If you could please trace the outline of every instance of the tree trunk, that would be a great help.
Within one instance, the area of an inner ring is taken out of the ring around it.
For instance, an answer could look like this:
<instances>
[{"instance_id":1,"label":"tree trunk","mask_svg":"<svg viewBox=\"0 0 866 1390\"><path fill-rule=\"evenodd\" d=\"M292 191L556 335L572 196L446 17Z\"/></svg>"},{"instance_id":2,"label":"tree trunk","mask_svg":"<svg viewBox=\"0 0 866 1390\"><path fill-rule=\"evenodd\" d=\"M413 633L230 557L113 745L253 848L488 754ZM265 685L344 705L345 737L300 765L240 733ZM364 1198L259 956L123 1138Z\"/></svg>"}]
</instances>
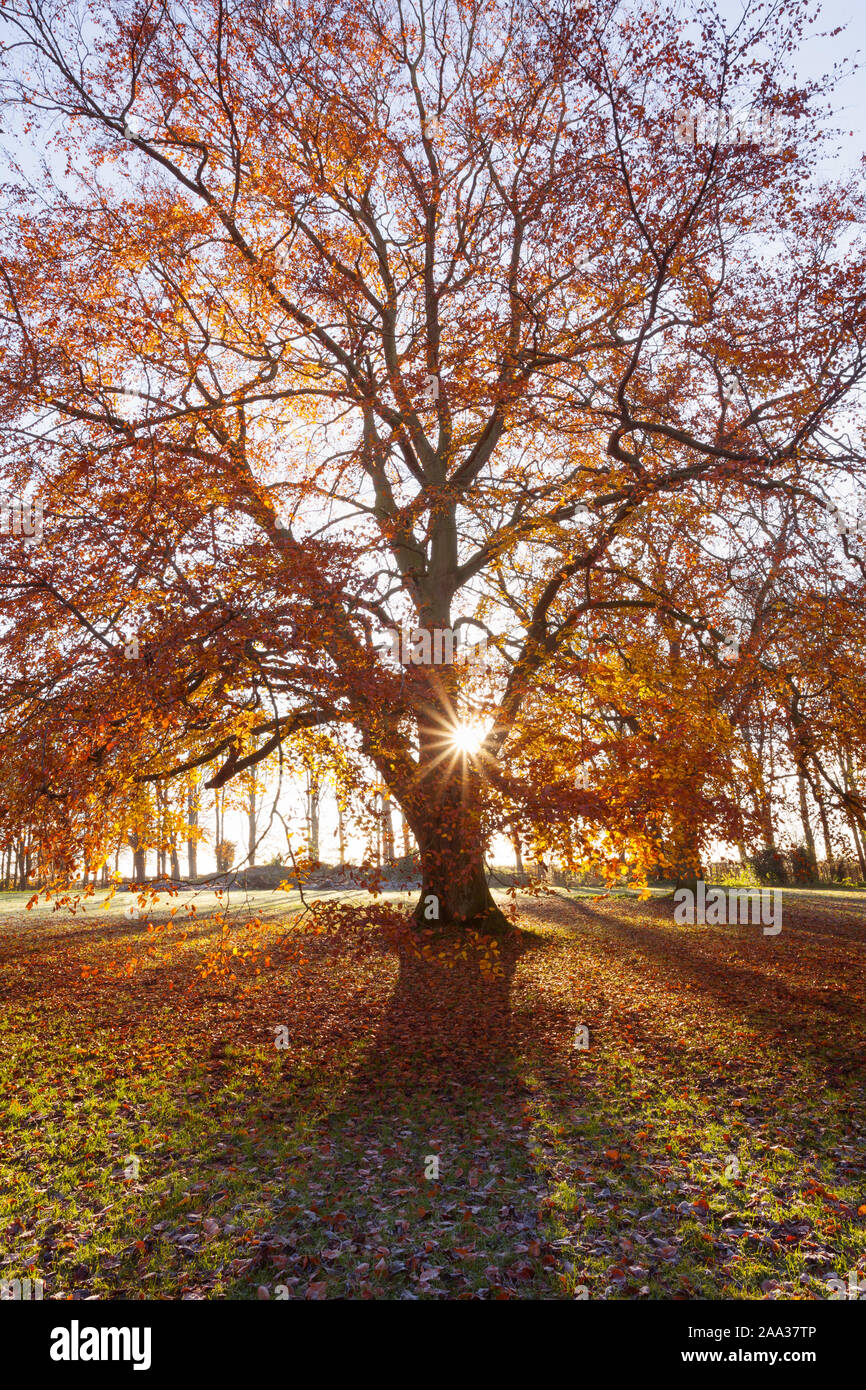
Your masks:
<instances>
[{"instance_id":1,"label":"tree trunk","mask_svg":"<svg viewBox=\"0 0 866 1390\"><path fill-rule=\"evenodd\" d=\"M251 867L256 863L257 825L257 783L254 773L250 778L247 808L248 814L248 862Z\"/></svg>"},{"instance_id":2,"label":"tree trunk","mask_svg":"<svg viewBox=\"0 0 866 1390\"><path fill-rule=\"evenodd\" d=\"M157 783L156 790L157 820L157 877L163 879L167 877L166 848L166 792Z\"/></svg>"},{"instance_id":3,"label":"tree trunk","mask_svg":"<svg viewBox=\"0 0 866 1390\"><path fill-rule=\"evenodd\" d=\"M515 858L515 866L517 874L522 878L524 874L524 867L519 836L516 834L511 837Z\"/></svg>"},{"instance_id":4,"label":"tree trunk","mask_svg":"<svg viewBox=\"0 0 866 1390\"><path fill-rule=\"evenodd\" d=\"M338 793L337 804L338 827L339 865L342 867L345 863L345 824L343 808Z\"/></svg>"},{"instance_id":5,"label":"tree trunk","mask_svg":"<svg viewBox=\"0 0 866 1390\"><path fill-rule=\"evenodd\" d=\"M318 862L320 850L319 841L320 828L319 815L320 783L317 777L308 771L306 775L306 816L308 831L308 848L309 858L314 862Z\"/></svg>"},{"instance_id":6,"label":"tree trunk","mask_svg":"<svg viewBox=\"0 0 866 1390\"><path fill-rule=\"evenodd\" d=\"M829 871L832 863L833 848L825 801L820 785L820 781L816 778L816 799L818 807L825 847L825 860Z\"/></svg>"},{"instance_id":7,"label":"tree trunk","mask_svg":"<svg viewBox=\"0 0 866 1390\"><path fill-rule=\"evenodd\" d=\"M769 788L762 759L764 739L760 739L758 749L748 748L744 750L746 764L750 774L751 788L755 807L762 829L762 836L766 847L775 850L776 846L772 802L772 768L771 768Z\"/></svg>"},{"instance_id":8,"label":"tree trunk","mask_svg":"<svg viewBox=\"0 0 866 1390\"><path fill-rule=\"evenodd\" d=\"M455 667L444 665L430 668L427 687L414 710L418 737L418 751L411 782L397 786L390 783L388 756L376 760L380 774L401 805L417 843L421 874L421 893L413 915L418 928L451 933L472 930L506 939L514 935L511 925L497 906L488 887L485 859L487 833L483 818L484 755L461 750L458 734L460 726L458 676ZM421 626L431 630L451 628L448 600L441 596L418 611ZM433 548L441 547L440 563L447 567L456 555L456 529L443 523L444 529Z\"/></svg>"},{"instance_id":9,"label":"tree trunk","mask_svg":"<svg viewBox=\"0 0 866 1390\"><path fill-rule=\"evenodd\" d=\"M691 821L682 821L675 826L669 844L667 856L670 866L669 870L676 884L676 889L686 888L695 893L702 872L701 859L696 827Z\"/></svg>"},{"instance_id":10,"label":"tree trunk","mask_svg":"<svg viewBox=\"0 0 866 1390\"><path fill-rule=\"evenodd\" d=\"M141 845L140 838L137 832L131 832L128 837L130 846L133 851L133 880L138 883L144 883L146 876L146 851Z\"/></svg>"},{"instance_id":11,"label":"tree trunk","mask_svg":"<svg viewBox=\"0 0 866 1390\"><path fill-rule=\"evenodd\" d=\"M422 882L421 895L413 916L421 928L469 928L486 932L510 933L512 927L498 908L489 890L484 860L485 846L482 828L477 773L465 765L437 771L423 783L425 789L435 777L435 784L423 799L416 794L415 807L407 809L419 848Z\"/></svg>"},{"instance_id":12,"label":"tree trunk","mask_svg":"<svg viewBox=\"0 0 866 1390\"><path fill-rule=\"evenodd\" d=\"M187 789L187 821L190 831L187 842L188 876L193 881L197 876L197 837L195 833L198 826L198 801L196 787L191 780Z\"/></svg>"},{"instance_id":13,"label":"tree trunk","mask_svg":"<svg viewBox=\"0 0 866 1390\"><path fill-rule=\"evenodd\" d=\"M853 840L859 864L862 878L866 879L866 856L859 834L855 817L848 811L847 817Z\"/></svg>"},{"instance_id":14,"label":"tree trunk","mask_svg":"<svg viewBox=\"0 0 866 1390\"><path fill-rule=\"evenodd\" d=\"M383 858L385 863L393 863L395 858L395 849L394 832L390 798L386 790L380 794L380 813L382 832Z\"/></svg>"},{"instance_id":15,"label":"tree trunk","mask_svg":"<svg viewBox=\"0 0 866 1390\"><path fill-rule=\"evenodd\" d=\"M19 867L19 887L22 889L27 889L30 872L30 851L28 842L23 839L20 843L20 849L18 857Z\"/></svg>"},{"instance_id":16,"label":"tree trunk","mask_svg":"<svg viewBox=\"0 0 866 1390\"><path fill-rule=\"evenodd\" d=\"M866 878L866 856L858 830L858 818L852 805L845 803L845 813L851 832L859 864L862 878ZM849 795L859 800L859 794L854 779L850 754L846 753L842 762L842 769L845 788Z\"/></svg>"},{"instance_id":17,"label":"tree trunk","mask_svg":"<svg viewBox=\"0 0 866 1390\"><path fill-rule=\"evenodd\" d=\"M216 847L220 845L224 838L224 814L222 808L223 804L222 799L224 795L219 789L215 789L214 795L215 815L215 829L216 833L215 846L215 859L216 857ZM217 870L220 871L220 865L217 861Z\"/></svg>"},{"instance_id":18,"label":"tree trunk","mask_svg":"<svg viewBox=\"0 0 866 1390\"><path fill-rule=\"evenodd\" d=\"M421 896L415 910L415 919L420 927L441 926L469 927L478 930L501 929L508 925L489 891L483 859L480 851L465 845L455 851L449 837L436 828L431 828L418 835L422 877Z\"/></svg>"},{"instance_id":19,"label":"tree trunk","mask_svg":"<svg viewBox=\"0 0 866 1390\"><path fill-rule=\"evenodd\" d=\"M816 855L814 838L809 815L806 788L806 782L802 766L800 766L797 773L801 816L805 841L812 860L816 862Z\"/></svg>"}]
</instances>

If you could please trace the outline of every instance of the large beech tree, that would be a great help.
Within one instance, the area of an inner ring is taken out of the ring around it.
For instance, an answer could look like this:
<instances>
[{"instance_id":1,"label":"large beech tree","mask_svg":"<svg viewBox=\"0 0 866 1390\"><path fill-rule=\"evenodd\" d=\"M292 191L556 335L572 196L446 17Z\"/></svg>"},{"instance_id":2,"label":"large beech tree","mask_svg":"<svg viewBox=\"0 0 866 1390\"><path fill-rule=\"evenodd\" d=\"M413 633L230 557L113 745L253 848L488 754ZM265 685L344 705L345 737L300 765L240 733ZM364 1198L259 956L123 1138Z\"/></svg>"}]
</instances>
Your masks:
<instances>
[{"instance_id":1,"label":"large beech tree","mask_svg":"<svg viewBox=\"0 0 866 1390\"><path fill-rule=\"evenodd\" d=\"M408 817L441 923L494 921L482 860L491 833L501 827L648 865L667 839L686 863L706 825L735 814L722 783L744 697L768 671L766 601L752 607L736 691L730 669L731 557L746 514L814 536L862 475L865 456L850 415L864 374L864 270L859 189L818 183L820 91L797 84L785 67L804 29L802 4L753 10L728 32L710 8L507 0L211 0L147 3L4 0L3 103L17 152L5 184L0 379L6 489L42 499L43 543L9 536L0 557L5 613L4 730L48 864L67 868L116 834L117 809L142 785L204 766L215 788L284 750L300 730L347 731ZM394 626L488 639L487 664L395 664L386 643ZM756 568L779 578L777 535L754 543ZM688 113L732 112L735 133L703 119L694 136ZM863 584L857 557L842 555L839 586ZM624 736L642 735L651 760L638 769ZM603 748L607 773L593 783L579 772ZM481 748L465 749L465 724L483 724Z\"/></svg>"}]
</instances>

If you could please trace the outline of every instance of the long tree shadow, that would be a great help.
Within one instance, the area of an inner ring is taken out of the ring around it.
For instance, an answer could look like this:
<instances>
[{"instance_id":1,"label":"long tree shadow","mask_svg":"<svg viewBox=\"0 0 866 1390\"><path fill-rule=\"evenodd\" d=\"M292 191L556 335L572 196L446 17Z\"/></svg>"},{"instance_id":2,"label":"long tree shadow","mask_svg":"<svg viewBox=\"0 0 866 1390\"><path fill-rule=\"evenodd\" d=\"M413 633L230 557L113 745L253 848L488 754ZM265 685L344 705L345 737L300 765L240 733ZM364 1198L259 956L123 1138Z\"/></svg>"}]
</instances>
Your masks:
<instances>
[{"instance_id":1,"label":"long tree shadow","mask_svg":"<svg viewBox=\"0 0 866 1390\"><path fill-rule=\"evenodd\" d=\"M746 1021L759 1026L768 1037L778 1033L789 1042L798 1017L807 1009L827 1016L828 1037L819 1041L799 1036L798 1051L823 1059L835 1025L834 1020L866 1024L861 987L864 932L863 922L816 926L805 914L788 914L787 936L765 940L753 926L672 929L670 904L659 900L651 904L619 903L615 919L580 902L566 902L565 909L573 913L575 926L591 925L616 934L609 946L640 953L628 963L644 962L648 973L662 972L690 988L694 988ZM801 956L804 946L820 954L822 983L819 991L808 968L805 977ZM647 916L656 918L663 931L646 922ZM838 949L831 957L826 942L831 941ZM530 904L526 915L535 915Z\"/></svg>"},{"instance_id":2,"label":"long tree shadow","mask_svg":"<svg viewBox=\"0 0 866 1390\"><path fill-rule=\"evenodd\" d=\"M528 1143L525 1090L518 1076L511 1017L511 988L522 940L517 937L500 952L496 974L483 976L474 962L432 963L401 950L397 985L360 1067L320 1127L316 1154L311 1143L285 1193L289 1216L273 1213L291 1243L290 1265L303 1274L298 1293L316 1268L327 1271L329 1296L425 1297L508 1296L521 1281L547 1282L546 1270L524 1258L537 1232L539 1185ZM315 1221L310 1224L310 1193L319 1192ZM330 1249L322 1255L323 1228Z\"/></svg>"},{"instance_id":3,"label":"long tree shadow","mask_svg":"<svg viewBox=\"0 0 866 1390\"><path fill-rule=\"evenodd\" d=\"M794 1249L825 1272L849 1258L841 1230L833 1237L803 1218L797 1178L821 1164L833 1184L850 1185L854 1144L853 1126L863 1065L831 1073L825 1060L826 1033L814 1041L802 1035L817 1013L861 1021L858 1001L828 1000L759 974L770 965L765 943L744 938L712 939L673 933L662 911L653 912L668 929L664 933L619 911L614 919L585 907L574 912L581 925L582 951L573 959L587 1016L599 1025L592 1052L571 1061L555 1036L562 1033L562 1004L551 1011L535 991L522 1003L543 1035L532 1061L535 1123L547 1127L546 1170L564 1238L562 1244L573 1251L577 1273L596 1293L605 1283L616 1296L637 1297L644 1278L671 1297L732 1297L760 1252L766 1276L786 1279ZM688 1033L684 1016L645 1006L638 983L644 976L660 1004L659 983L683 999L690 1021L730 1014L730 1037L744 1025L760 1025L761 1047L728 1047L728 1033ZM788 1154L775 1162L776 1202L765 1202L758 1171L774 1153ZM840 933L846 949L833 963L828 976L841 980L847 957L848 933ZM748 1182L735 1181L740 1161ZM746 948L746 966L737 961L740 946Z\"/></svg>"}]
</instances>

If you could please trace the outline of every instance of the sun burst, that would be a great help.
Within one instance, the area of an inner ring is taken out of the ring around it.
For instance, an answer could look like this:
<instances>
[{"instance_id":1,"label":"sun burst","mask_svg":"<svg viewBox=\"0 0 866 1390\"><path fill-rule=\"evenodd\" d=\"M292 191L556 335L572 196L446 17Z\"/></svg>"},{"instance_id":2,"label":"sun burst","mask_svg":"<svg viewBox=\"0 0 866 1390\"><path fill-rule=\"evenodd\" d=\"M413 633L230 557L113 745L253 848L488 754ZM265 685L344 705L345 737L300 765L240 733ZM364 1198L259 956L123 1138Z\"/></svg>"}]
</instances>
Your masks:
<instances>
[{"instance_id":1,"label":"sun burst","mask_svg":"<svg viewBox=\"0 0 866 1390\"><path fill-rule=\"evenodd\" d=\"M485 731L483 727L477 724L467 723L460 723L454 729L450 736L453 746L460 752L466 754L475 754L479 752L485 737Z\"/></svg>"}]
</instances>

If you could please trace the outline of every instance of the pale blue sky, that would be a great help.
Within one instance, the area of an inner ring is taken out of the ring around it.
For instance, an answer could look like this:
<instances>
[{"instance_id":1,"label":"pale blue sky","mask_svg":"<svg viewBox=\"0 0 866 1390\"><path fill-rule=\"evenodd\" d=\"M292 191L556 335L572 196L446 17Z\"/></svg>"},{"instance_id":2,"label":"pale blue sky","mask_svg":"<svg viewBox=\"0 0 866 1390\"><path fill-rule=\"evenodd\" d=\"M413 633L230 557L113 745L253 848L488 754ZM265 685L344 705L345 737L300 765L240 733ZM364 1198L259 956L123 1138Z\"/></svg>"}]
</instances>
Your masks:
<instances>
[{"instance_id":1,"label":"pale blue sky","mask_svg":"<svg viewBox=\"0 0 866 1390\"><path fill-rule=\"evenodd\" d=\"M798 80L814 79L833 70L835 65L853 60L862 64L866 53L866 0L827 0L818 9L818 21L814 27L817 33L829 31L841 25L846 25L846 32L832 37L806 39L802 47L791 59L791 64ZM834 161L833 173L842 174L845 168L851 168L866 152L866 73L844 75L832 101L839 118L835 123L846 130L838 159ZM718 0L719 12L729 25L743 13L744 6L740 0Z\"/></svg>"}]
</instances>

